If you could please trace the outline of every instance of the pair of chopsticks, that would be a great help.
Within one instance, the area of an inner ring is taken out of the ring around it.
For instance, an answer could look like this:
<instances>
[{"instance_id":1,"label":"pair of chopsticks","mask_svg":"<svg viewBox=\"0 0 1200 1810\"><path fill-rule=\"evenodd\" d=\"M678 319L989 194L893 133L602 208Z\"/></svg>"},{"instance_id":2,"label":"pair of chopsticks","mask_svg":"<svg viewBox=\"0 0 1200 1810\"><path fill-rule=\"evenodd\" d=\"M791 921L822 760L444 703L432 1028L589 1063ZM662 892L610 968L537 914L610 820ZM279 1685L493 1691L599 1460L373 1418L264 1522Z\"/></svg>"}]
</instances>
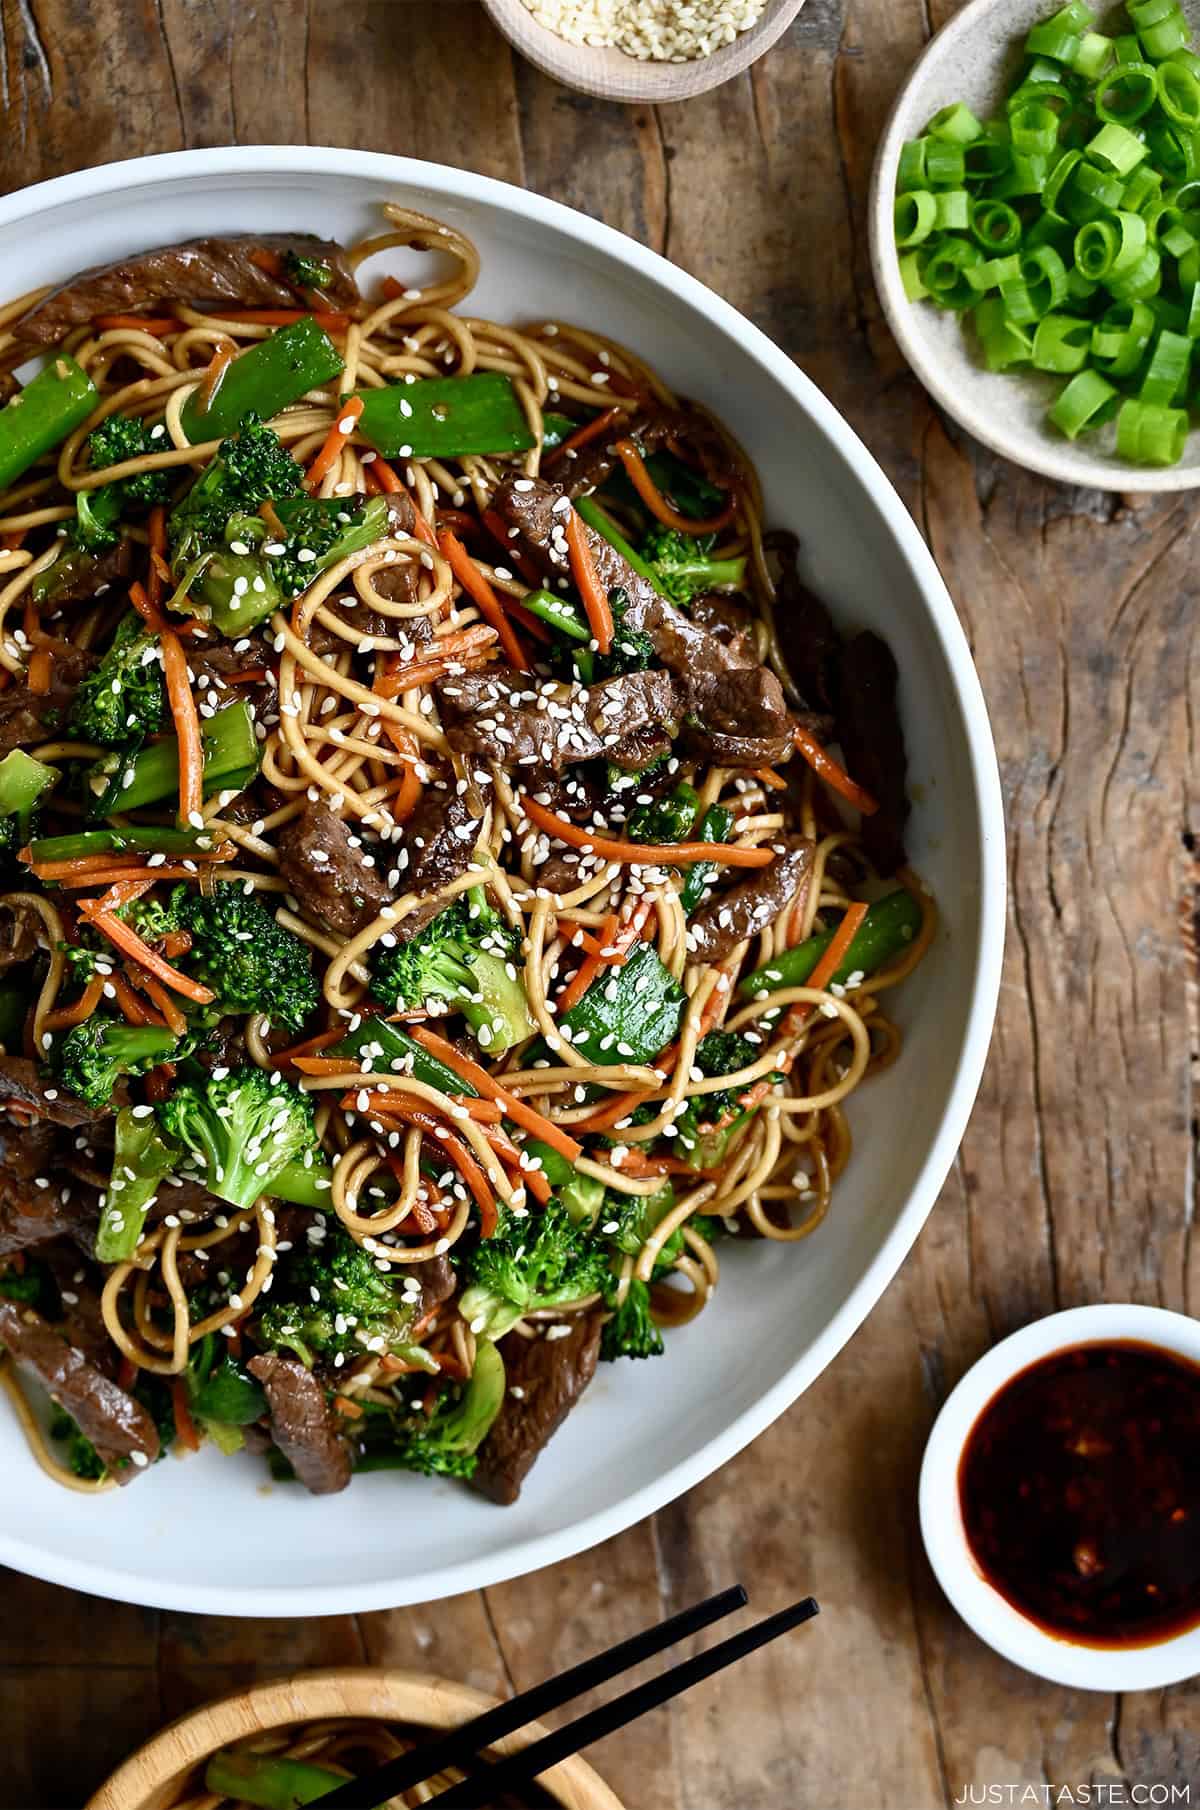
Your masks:
<instances>
[{"instance_id":1,"label":"pair of chopsticks","mask_svg":"<svg viewBox=\"0 0 1200 1810\"><path fill-rule=\"evenodd\" d=\"M810 1596L570 1722L495 1763L479 1762L482 1752L544 1714L601 1685L744 1606L748 1600L745 1588L738 1584L601 1653L452 1730L435 1737L369 1776L356 1778L315 1800L325 1810L371 1810L449 1767L478 1769L429 1801L445 1810L484 1810L499 1794L515 1792L561 1761L670 1700L814 1617L819 1612L816 1600Z\"/></svg>"}]
</instances>

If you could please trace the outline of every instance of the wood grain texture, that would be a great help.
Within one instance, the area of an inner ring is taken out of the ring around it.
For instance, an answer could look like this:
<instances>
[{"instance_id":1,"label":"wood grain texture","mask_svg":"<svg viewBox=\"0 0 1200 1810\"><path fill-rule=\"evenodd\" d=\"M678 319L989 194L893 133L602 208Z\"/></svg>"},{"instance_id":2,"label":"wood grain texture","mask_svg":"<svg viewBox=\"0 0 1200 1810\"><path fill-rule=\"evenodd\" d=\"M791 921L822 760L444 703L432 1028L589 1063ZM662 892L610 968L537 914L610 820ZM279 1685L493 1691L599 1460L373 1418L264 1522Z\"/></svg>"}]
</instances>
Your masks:
<instances>
[{"instance_id":1,"label":"wood grain texture","mask_svg":"<svg viewBox=\"0 0 1200 1810\"><path fill-rule=\"evenodd\" d=\"M814 1627L593 1755L631 1810L936 1810L972 1784L1190 1783L1200 1780L1200 1692L1195 1685L1119 1700L1042 1685L988 1653L955 1618L927 1573L915 1525L914 1482L926 1431L946 1391L987 1345L1037 1313L1108 1296L1190 1309L1200 1296L1193 1238L1195 1135L1189 1059L1200 1047L1194 925L1197 902L1197 520L1188 500L1103 498L1027 477L950 432L909 376L881 322L866 264L864 214L872 150L893 94L927 34L954 8L944 0L809 0L781 44L748 76L684 106L623 108L570 93L521 65L468 0L2 0L5 188L111 157L235 139L355 144L464 164L551 194L646 241L716 287L794 355L868 441L922 528L957 600L986 688L1001 760L1011 843L1010 935L994 1050L971 1126L942 1199L900 1277L846 1351L782 1421L689 1498L589 1555L485 1595L381 1615L298 1624L224 1622L116 1608L6 1576L0 1634L0 1810L77 1806L116 1759L185 1706L287 1668L369 1661L431 1669L493 1692L516 1689L738 1575L762 1612L813 1589L826 1611Z\"/></svg>"}]
</instances>

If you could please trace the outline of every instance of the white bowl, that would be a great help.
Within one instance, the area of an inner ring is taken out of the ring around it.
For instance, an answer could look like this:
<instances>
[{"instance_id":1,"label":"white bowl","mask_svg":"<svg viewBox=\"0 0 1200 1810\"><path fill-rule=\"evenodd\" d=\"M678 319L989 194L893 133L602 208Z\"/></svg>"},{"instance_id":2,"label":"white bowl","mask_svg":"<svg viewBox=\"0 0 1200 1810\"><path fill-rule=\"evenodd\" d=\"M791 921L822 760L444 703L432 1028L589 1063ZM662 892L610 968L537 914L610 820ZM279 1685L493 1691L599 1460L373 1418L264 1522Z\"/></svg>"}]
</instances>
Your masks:
<instances>
[{"instance_id":1,"label":"white bowl","mask_svg":"<svg viewBox=\"0 0 1200 1810\"><path fill-rule=\"evenodd\" d=\"M1055 0L971 0L929 43L899 92L876 153L869 205L871 259L876 286L888 324L912 370L939 405L977 439L1016 464L1065 483L1126 493L1186 490L1200 485L1200 431L1192 429L1180 464L1164 469L1131 465L1111 453L1112 431L1103 429L1072 442L1047 425L1044 414L1065 380L1033 372L989 373L960 319L926 302L910 302L903 290L894 238L893 207L899 153L904 141L919 136L932 116L943 106L961 99L983 119L997 110L1020 64L1019 48L1031 26L1056 11ZM1180 0L1193 32L1200 27L1200 0Z\"/></svg>"},{"instance_id":2,"label":"white bowl","mask_svg":"<svg viewBox=\"0 0 1200 1810\"><path fill-rule=\"evenodd\" d=\"M938 893L944 928L919 972L896 999L909 1044L899 1064L856 1096L849 1111L858 1146L829 1221L800 1248L745 1243L725 1252L718 1300L654 1364L607 1364L510 1509L498 1509L455 1484L392 1474L362 1476L344 1495L316 1501L290 1486L269 1487L261 1463L205 1452L100 1498L71 1495L41 1476L8 1415L0 1415L0 1562L97 1594L192 1611L265 1616L350 1612L436 1599L528 1572L615 1534L683 1492L734 1455L798 1397L857 1328L894 1273L932 1205L964 1129L985 1057L998 989L1005 905L1002 804L984 703L961 627L925 544L879 468L840 416L791 362L727 304L649 251L579 213L471 173L362 152L267 146L174 154L88 170L0 200L0 264L14 293L106 258L199 233L295 227L352 239L377 226L379 202L398 196L469 231L483 250L483 273L471 310L504 320L556 315L601 327L652 360L680 390L717 407L760 464L771 520L796 530L807 544L806 574L846 625L868 625L886 635L898 657L915 798L910 853ZM428 1540L392 1537L412 1523L429 1531Z\"/></svg>"},{"instance_id":3,"label":"white bowl","mask_svg":"<svg viewBox=\"0 0 1200 1810\"><path fill-rule=\"evenodd\" d=\"M928 1439L919 1482L919 1507L922 1536L934 1573L954 1607L978 1636L1006 1658L1030 1672L1057 1683L1111 1693L1160 1688L1200 1674L1200 1627L1139 1648L1099 1648L1049 1634L1013 1607L983 1575L970 1552L962 1520L958 1484L959 1461L973 1425L988 1402L1017 1374L1049 1355L1080 1344L1132 1340L1161 1347L1200 1364L1200 1321L1168 1310L1131 1304L1102 1304L1068 1310L1041 1318L1004 1339L968 1370L945 1402Z\"/></svg>"}]
</instances>

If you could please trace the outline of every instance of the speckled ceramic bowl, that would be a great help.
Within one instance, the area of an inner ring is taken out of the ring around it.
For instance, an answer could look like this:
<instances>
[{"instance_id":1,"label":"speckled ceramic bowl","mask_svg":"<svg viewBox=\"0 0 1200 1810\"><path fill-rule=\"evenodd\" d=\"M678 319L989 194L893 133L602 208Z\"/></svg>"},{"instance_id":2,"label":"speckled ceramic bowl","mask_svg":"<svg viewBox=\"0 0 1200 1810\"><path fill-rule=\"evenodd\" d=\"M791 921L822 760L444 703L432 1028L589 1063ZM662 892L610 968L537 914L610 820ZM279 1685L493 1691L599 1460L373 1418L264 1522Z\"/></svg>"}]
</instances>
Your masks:
<instances>
[{"instance_id":1,"label":"speckled ceramic bowl","mask_svg":"<svg viewBox=\"0 0 1200 1810\"><path fill-rule=\"evenodd\" d=\"M876 285L888 323L912 369L939 405L977 439L1021 466L1066 483L1122 492L1182 491L1200 485L1200 429L1193 429L1180 464L1167 469L1133 466L1115 457L1111 431L1069 441L1044 422L1045 410L1064 380L1032 372L990 374L978 359L971 337L955 315L945 314L931 304L909 302L902 287L893 229L893 206L899 150L904 141L920 135L931 116L945 105L962 100L983 118L996 109L1020 65L1020 45L1031 26L1056 11L1054 0L973 0L933 38L901 90L878 148L870 200L871 255ZM1200 0L1180 0L1193 31L1200 30ZM1124 19L1123 9L1105 9L1095 0L1104 30Z\"/></svg>"}]
</instances>

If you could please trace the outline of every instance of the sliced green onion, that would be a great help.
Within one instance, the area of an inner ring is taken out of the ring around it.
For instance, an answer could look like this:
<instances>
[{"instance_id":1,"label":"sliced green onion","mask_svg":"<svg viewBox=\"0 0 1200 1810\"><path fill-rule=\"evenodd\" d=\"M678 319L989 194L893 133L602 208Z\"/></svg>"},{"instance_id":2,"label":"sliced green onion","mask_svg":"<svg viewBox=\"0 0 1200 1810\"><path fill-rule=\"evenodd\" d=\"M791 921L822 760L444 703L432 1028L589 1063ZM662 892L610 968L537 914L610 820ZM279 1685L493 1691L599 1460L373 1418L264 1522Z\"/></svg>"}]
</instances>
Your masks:
<instances>
[{"instance_id":1,"label":"sliced green onion","mask_svg":"<svg viewBox=\"0 0 1200 1810\"><path fill-rule=\"evenodd\" d=\"M1162 193L1163 181L1161 174L1147 164L1142 164L1131 175L1123 190L1120 206L1129 212L1145 212L1158 203ZM1114 128L1121 131L1125 128Z\"/></svg>"},{"instance_id":2,"label":"sliced green onion","mask_svg":"<svg viewBox=\"0 0 1200 1810\"><path fill-rule=\"evenodd\" d=\"M965 170L963 149L960 144L931 138L926 141L925 160L925 171L928 188L959 188L963 185Z\"/></svg>"},{"instance_id":3,"label":"sliced green onion","mask_svg":"<svg viewBox=\"0 0 1200 1810\"><path fill-rule=\"evenodd\" d=\"M1040 101L1029 101L1014 109L1010 115L1010 125L1014 152L1029 155L1047 156L1057 147L1059 124L1058 117L1053 108ZM1182 78L1185 72L1178 72Z\"/></svg>"},{"instance_id":4,"label":"sliced green onion","mask_svg":"<svg viewBox=\"0 0 1200 1810\"><path fill-rule=\"evenodd\" d=\"M1110 377L1129 377L1140 367L1155 330L1155 317L1152 309L1144 302L1114 303L1093 329L1092 355Z\"/></svg>"},{"instance_id":5,"label":"sliced green onion","mask_svg":"<svg viewBox=\"0 0 1200 1810\"><path fill-rule=\"evenodd\" d=\"M963 103L956 103L941 110L929 121L927 131L930 136L961 145L965 145L980 137L983 131L983 126L976 116Z\"/></svg>"},{"instance_id":6,"label":"sliced green onion","mask_svg":"<svg viewBox=\"0 0 1200 1810\"><path fill-rule=\"evenodd\" d=\"M1147 246L1138 261L1119 278L1110 278L1108 284L1109 292L1118 300L1129 301L1144 300L1156 293L1161 283L1161 260L1155 247Z\"/></svg>"},{"instance_id":7,"label":"sliced green onion","mask_svg":"<svg viewBox=\"0 0 1200 1810\"><path fill-rule=\"evenodd\" d=\"M922 278L920 270L920 254L915 250L910 250L898 261L902 285L907 299L914 302L929 298L930 293Z\"/></svg>"},{"instance_id":8,"label":"sliced green onion","mask_svg":"<svg viewBox=\"0 0 1200 1810\"><path fill-rule=\"evenodd\" d=\"M974 141L964 148L964 173L967 180L989 180L1001 175L1010 167L1011 153L1009 144L989 136Z\"/></svg>"},{"instance_id":9,"label":"sliced green onion","mask_svg":"<svg viewBox=\"0 0 1200 1810\"><path fill-rule=\"evenodd\" d=\"M1177 9L1173 15L1166 18L1159 23L1139 32L1140 41L1145 55L1156 62L1169 58L1177 51L1187 46L1188 38L1188 28L1182 12Z\"/></svg>"},{"instance_id":10,"label":"sliced green onion","mask_svg":"<svg viewBox=\"0 0 1200 1810\"><path fill-rule=\"evenodd\" d=\"M926 162L927 139L923 137L902 143L899 156L897 182L898 190L902 192L912 189L924 189L927 185Z\"/></svg>"},{"instance_id":11,"label":"sliced green onion","mask_svg":"<svg viewBox=\"0 0 1200 1810\"><path fill-rule=\"evenodd\" d=\"M1082 35L1072 66L1075 72L1089 82L1098 81L1108 67L1113 55L1113 41L1105 35L1088 31Z\"/></svg>"},{"instance_id":12,"label":"sliced green onion","mask_svg":"<svg viewBox=\"0 0 1200 1810\"><path fill-rule=\"evenodd\" d=\"M1080 160L1074 167L1062 186L1059 197L1059 211L1078 226L1115 211L1120 207L1123 187L1117 178L1093 165Z\"/></svg>"},{"instance_id":13,"label":"sliced green onion","mask_svg":"<svg viewBox=\"0 0 1200 1810\"><path fill-rule=\"evenodd\" d=\"M1186 335L1163 328L1159 332L1138 393L1141 400L1153 404L1170 405L1186 394L1192 343Z\"/></svg>"},{"instance_id":14,"label":"sliced green onion","mask_svg":"<svg viewBox=\"0 0 1200 1810\"><path fill-rule=\"evenodd\" d=\"M1200 82L1194 74L1183 66L1172 62L1163 62L1156 72L1159 105L1169 119L1189 132L1195 132L1200 125Z\"/></svg>"},{"instance_id":15,"label":"sliced green onion","mask_svg":"<svg viewBox=\"0 0 1200 1810\"><path fill-rule=\"evenodd\" d=\"M1032 361L1037 369L1062 374L1072 374L1082 369L1089 356L1092 326L1086 318L1052 313L1045 315L1038 324L1033 340Z\"/></svg>"},{"instance_id":16,"label":"sliced green onion","mask_svg":"<svg viewBox=\"0 0 1200 1810\"><path fill-rule=\"evenodd\" d=\"M1087 145L1087 154L1092 160L1121 177L1128 177L1134 169L1146 156L1146 146L1142 140L1124 126L1108 121Z\"/></svg>"},{"instance_id":17,"label":"sliced green onion","mask_svg":"<svg viewBox=\"0 0 1200 1810\"><path fill-rule=\"evenodd\" d=\"M938 200L930 191L906 191L895 198L894 211L896 244L904 249L923 242L933 230L938 220Z\"/></svg>"},{"instance_id":18,"label":"sliced green onion","mask_svg":"<svg viewBox=\"0 0 1200 1810\"><path fill-rule=\"evenodd\" d=\"M1146 114L1158 98L1156 72L1149 63L1139 62L1119 64L1097 90L1094 102L1097 114L1103 121L1127 125Z\"/></svg>"},{"instance_id":19,"label":"sliced green onion","mask_svg":"<svg viewBox=\"0 0 1200 1810\"><path fill-rule=\"evenodd\" d=\"M1075 169L1082 161L1082 154L1079 150L1073 149L1064 152L1052 169L1045 184L1043 192L1043 206L1049 211L1059 211L1059 200L1062 189Z\"/></svg>"},{"instance_id":20,"label":"sliced green onion","mask_svg":"<svg viewBox=\"0 0 1200 1810\"><path fill-rule=\"evenodd\" d=\"M1172 52L1168 60L1173 63L1177 63L1189 70L1192 75L1200 79L1200 56L1188 48L1181 48Z\"/></svg>"},{"instance_id":21,"label":"sliced green onion","mask_svg":"<svg viewBox=\"0 0 1200 1810\"><path fill-rule=\"evenodd\" d=\"M1129 398L1122 405L1117 416L1117 453L1120 458L1136 464L1164 467L1176 464L1182 455L1188 431L1188 418L1185 411Z\"/></svg>"},{"instance_id":22,"label":"sliced green onion","mask_svg":"<svg viewBox=\"0 0 1200 1810\"><path fill-rule=\"evenodd\" d=\"M947 310L961 310L971 306L975 298L973 289L964 274L966 267L982 262L982 254L978 247L963 239L949 239L925 254L919 268L921 279L933 300Z\"/></svg>"},{"instance_id":23,"label":"sliced green onion","mask_svg":"<svg viewBox=\"0 0 1200 1810\"><path fill-rule=\"evenodd\" d=\"M973 203L970 218L970 229L977 242L986 250L1002 255L1015 250L1022 240L1022 221L1014 208L1002 201L987 198Z\"/></svg>"},{"instance_id":24,"label":"sliced green onion","mask_svg":"<svg viewBox=\"0 0 1200 1810\"><path fill-rule=\"evenodd\" d=\"M1100 424L1100 419L1118 398L1117 390L1098 373L1085 368L1070 380L1047 413L1047 418L1067 437L1073 440L1082 432Z\"/></svg>"},{"instance_id":25,"label":"sliced green onion","mask_svg":"<svg viewBox=\"0 0 1200 1810\"><path fill-rule=\"evenodd\" d=\"M965 189L938 191L934 198L935 204L936 224L939 229L953 231L966 231L969 225L969 195Z\"/></svg>"},{"instance_id":26,"label":"sliced green onion","mask_svg":"<svg viewBox=\"0 0 1200 1810\"><path fill-rule=\"evenodd\" d=\"M1115 38L1113 44L1114 61L1118 64L1137 63L1143 61L1143 53L1136 34L1122 34Z\"/></svg>"},{"instance_id":27,"label":"sliced green onion","mask_svg":"<svg viewBox=\"0 0 1200 1810\"><path fill-rule=\"evenodd\" d=\"M1200 280L1192 285L1185 328L1186 335L1192 339L1200 337Z\"/></svg>"},{"instance_id":28,"label":"sliced green onion","mask_svg":"<svg viewBox=\"0 0 1200 1810\"><path fill-rule=\"evenodd\" d=\"M1004 304L999 298L987 297L974 310L973 318L986 366L991 371L1001 371L1018 364L1030 363L1032 355L1032 342L1029 336L1007 316Z\"/></svg>"},{"instance_id":29,"label":"sliced green onion","mask_svg":"<svg viewBox=\"0 0 1200 1810\"><path fill-rule=\"evenodd\" d=\"M1000 199L1042 194L1049 172L1049 158L1045 155L1020 152L1014 148L1011 155L1009 167L1003 175L995 180L992 189L993 197Z\"/></svg>"},{"instance_id":30,"label":"sliced green onion","mask_svg":"<svg viewBox=\"0 0 1200 1810\"><path fill-rule=\"evenodd\" d=\"M1100 282L1110 273L1119 245L1119 232L1114 222L1106 219L1097 219L1082 226L1076 235L1074 247L1074 259L1076 267L1089 280Z\"/></svg>"}]
</instances>

